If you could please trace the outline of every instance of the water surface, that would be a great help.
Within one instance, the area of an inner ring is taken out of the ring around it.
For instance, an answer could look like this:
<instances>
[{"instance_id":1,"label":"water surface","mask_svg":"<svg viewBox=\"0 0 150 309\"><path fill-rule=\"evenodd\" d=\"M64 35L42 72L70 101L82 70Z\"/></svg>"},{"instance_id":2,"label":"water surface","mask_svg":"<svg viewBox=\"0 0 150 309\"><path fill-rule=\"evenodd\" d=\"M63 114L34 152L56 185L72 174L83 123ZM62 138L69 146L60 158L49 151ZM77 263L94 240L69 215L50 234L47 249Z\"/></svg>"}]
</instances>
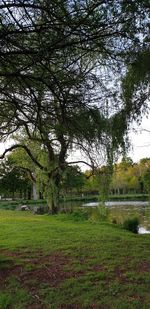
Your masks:
<instances>
[{"instance_id":1,"label":"water surface","mask_svg":"<svg viewBox=\"0 0 150 309\"><path fill-rule=\"evenodd\" d=\"M123 223L124 220L130 217L136 216L140 218L139 234L150 234L150 209L149 202L133 201L110 201L105 203L109 210L109 215L112 221L116 221L118 223ZM86 203L81 206L85 207L96 207L100 204L97 202L93 202L91 203Z\"/></svg>"}]
</instances>

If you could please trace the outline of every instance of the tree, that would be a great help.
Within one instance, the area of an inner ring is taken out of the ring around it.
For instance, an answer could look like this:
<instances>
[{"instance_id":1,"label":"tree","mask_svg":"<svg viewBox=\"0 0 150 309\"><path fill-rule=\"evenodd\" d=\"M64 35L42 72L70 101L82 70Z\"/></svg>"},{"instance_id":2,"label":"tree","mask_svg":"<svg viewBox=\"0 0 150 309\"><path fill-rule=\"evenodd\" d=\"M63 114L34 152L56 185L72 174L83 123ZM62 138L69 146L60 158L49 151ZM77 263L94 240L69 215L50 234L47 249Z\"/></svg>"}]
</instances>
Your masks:
<instances>
[{"instance_id":1,"label":"tree","mask_svg":"<svg viewBox=\"0 0 150 309\"><path fill-rule=\"evenodd\" d=\"M96 176L96 180L99 191L99 197L102 203L103 203L107 200L109 196L110 186L113 170L112 166L107 165L109 166L104 166L97 170Z\"/></svg>"},{"instance_id":2,"label":"tree","mask_svg":"<svg viewBox=\"0 0 150 309\"><path fill-rule=\"evenodd\" d=\"M123 194L138 191L140 186L139 181L140 174L139 167L138 165L133 163L132 159L129 157L123 157L122 161L114 166L114 170L112 179L111 184L111 190L116 193Z\"/></svg>"},{"instance_id":3,"label":"tree","mask_svg":"<svg viewBox=\"0 0 150 309\"><path fill-rule=\"evenodd\" d=\"M126 111L128 116L132 116L133 119L137 121L137 119L140 120L141 112L147 112L148 108L148 99L150 94L149 92L150 70L150 50L146 47L145 47L143 52L139 51L134 57L131 63L128 67L128 70L126 75L123 81L123 95L126 107ZM149 40L146 36L145 41Z\"/></svg>"},{"instance_id":4,"label":"tree","mask_svg":"<svg viewBox=\"0 0 150 309\"><path fill-rule=\"evenodd\" d=\"M150 198L150 170L146 170L142 177L143 182L145 191L148 193L148 194Z\"/></svg>"},{"instance_id":5,"label":"tree","mask_svg":"<svg viewBox=\"0 0 150 309\"><path fill-rule=\"evenodd\" d=\"M24 171L14 166L14 163L11 157L10 156L2 162L0 166L0 191L1 195L12 197L18 196L26 198L30 198L31 196L31 182Z\"/></svg>"},{"instance_id":6,"label":"tree","mask_svg":"<svg viewBox=\"0 0 150 309\"><path fill-rule=\"evenodd\" d=\"M37 190L37 171L36 167L30 157L31 156L28 156L25 150L21 148L17 148L10 154L9 154L8 158L11 159L14 169L18 169L21 173L22 171L30 181L32 184L32 192L33 198L35 201L38 197ZM34 156L37 157L39 156L39 148L38 146L34 141L34 145L32 142L32 146L34 150ZM27 140L26 143L27 145ZM30 143L31 145L31 142Z\"/></svg>"},{"instance_id":7,"label":"tree","mask_svg":"<svg viewBox=\"0 0 150 309\"><path fill-rule=\"evenodd\" d=\"M108 161L112 160L111 156L118 147L124 145L124 135L127 129L126 116L121 100L120 94L116 89L115 84L119 87L126 63L132 58L136 51L143 48L141 37L145 35L148 8L147 1L108 1L61 1L33 0L29 1L13 0L7 1L3 0L0 5L1 13L0 30L1 40L0 63L0 76L1 82L0 91L1 95L0 120L0 134L2 141L16 133L22 136L28 136L28 142L17 143L7 149L1 157L2 159L8 152L18 148L23 148L43 175L47 185L47 200L52 213L57 212L60 185L65 169L71 162L67 161L68 154L76 148L80 149L89 156L92 167L94 162L93 151L99 151L103 146L108 157ZM34 153L29 141L39 143L39 147L45 152L45 158L42 163Z\"/></svg>"},{"instance_id":8,"label":"tree","mask_svg":"<svg viewBox=\"0 0 150 309\"><path fill-rule=\"evenodd\" d=\"M149 194L150 192L150 158L145 158L141 159L139 163L140 177L140 183L142 191L144 191Z\"/></svg>"},{"instance_id":9,"label":"tree","mask_svg":"<svg viewBox=\"0 0 150 309\"><path fill-rule=\"evenodd\" d=\"M85 177L83 173L81 171L78 166L68 166L70 167L66 168L65 173L64 173L61 185L61 191L63 194L67 194L74 191L75 192L82 192L82 189L84 185L85 181Z\"/></svg>"}]
</instances>

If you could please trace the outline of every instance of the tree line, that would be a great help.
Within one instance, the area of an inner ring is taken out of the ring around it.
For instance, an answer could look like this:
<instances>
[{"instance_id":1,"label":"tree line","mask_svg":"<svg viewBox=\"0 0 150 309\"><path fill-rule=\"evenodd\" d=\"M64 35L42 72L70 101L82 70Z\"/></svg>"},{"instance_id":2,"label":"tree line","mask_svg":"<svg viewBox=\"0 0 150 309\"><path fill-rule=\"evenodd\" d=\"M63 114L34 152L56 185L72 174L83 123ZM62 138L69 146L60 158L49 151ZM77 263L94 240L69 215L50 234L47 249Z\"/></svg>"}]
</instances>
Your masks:
<instances>
[{"instance_id":1,"label":"tree line","mask_svg":"<svg viewBox=\"0 0 150 309\"><path fill-rule=\"evenodd\" d=\"M96 174L88 178L86 182L85 189L89 192L95 192L99 193L102 198L108 197L107 194L117 195L130 194L144 194L142 193L149 194L150 192L150 158L145 158L141 159L138 163L134 163L132 159L128 157L124 157L120 163L114 164L113 169L111 176L107 174L108 167L104 166L98 170ZM86 174L90 174L90 171L87 171Z\"/></svg>"},{"instance_id":2,"label":"tree line","mask_svg":"<svg viewBox=\"0 0 150 309\"><path fill-rule=\"evenodd\" d=\"M132 159L128 157L124 157L121 162L113 165L111 173L108 173L110 167L104 166L96 169L94 173L91 169L84 172L80 170L79 166L69 166L65 172L61 183L59 199L74 196L82 197L85 195L95 195L99 196L101 200L106 199L111 195L138 194L150 194L150 158L143 158L138 163L134 163ZM5 160L1 162L0 169L0 194L2 197L6 197L26 199L30 199L45 198L47 189L45 180L42 174L37 171L32 161L25 161L28 157L24 151L24 161L23 160L23 151L22 155L17 149L16 153L10 154Z\"/></svg>"}]
</instances>

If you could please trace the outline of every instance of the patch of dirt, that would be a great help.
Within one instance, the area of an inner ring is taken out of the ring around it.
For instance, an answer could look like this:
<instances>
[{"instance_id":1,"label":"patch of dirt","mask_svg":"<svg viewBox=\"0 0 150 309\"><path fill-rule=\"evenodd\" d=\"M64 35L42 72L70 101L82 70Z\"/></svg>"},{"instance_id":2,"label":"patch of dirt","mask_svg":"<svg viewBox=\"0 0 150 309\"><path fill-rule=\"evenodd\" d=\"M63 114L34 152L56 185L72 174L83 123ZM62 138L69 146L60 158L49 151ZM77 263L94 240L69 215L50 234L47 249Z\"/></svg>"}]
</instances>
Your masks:
<instances>
[{"instance_id":1,"label":"patch of dirt","mask_svg":"<svg viewBox=\"0 0 150 309\"><path fill-rule=\"evenodd\" d=\"M114 274L116 278L117 276L117 279L123 282L123 281L126 282L128 281L125 275L125 271L126 273L125 269L119 268L121 267L116 267L114 270Z\"/></svg>"},{"instance_id":2,"label":"patch of dirt","mask_svg":"<svg viewBox=\"0 0 150 309\"><path fill-rule=\"evenodd\" d=\"M10 257L10 264L9 259L7 264L4 268L0 269L0 286L3 290L9 288L8 278L15 277L20 284L20 287L24 288L28 291L31 296L32 302L26 309L46 309L46 305L42 301L37 294L38 294L39 285L49 287L56 288L66 279L79 277L85 274L85 270L74 271L73 266L73 258L66 256L61 252L56 252L49 255L45 255L41 252L30 252L25 251L11 252L3 250L2 254L5 257ZM80 309L84 308L88 309L109 308L102 306L98 306L94 304L89 307L85 307L79 304L69 304L71 305L64 304L60 304L59 309ZM96 271L103 271L105 266L98 265L92 266L92 270ZM21 265L17 265L18 258Z\"/></svg>"},{"instance_id":3,"label":"patch of dirt","mask_svg":"<svg viewBox=\"0 0 150 309\"><path fill-rule=\"evenodd\" d=\"M27 309L46 309L45 305L34 303L36 304L32 304L27 307Z\"/></svg>"},{"instance_id":4,"label":"patch of dirt","mask_svg":"<svg viewBox=\"0 0 150 309\"><path fill-rule=\"evenodd\" d=\"M94 271L99 272L107 271L107 270L106 266L102 265L94 265L90 268Z\"/></svg>"},{"instance_id":5,"label":"patch of dirt","mask_svg":"<svg viewBox=\"0 0 150 309\"><path fill-rule=\"evenodd\" d=\"M0 254L8 257L14 257L19 256L19 255L18 251L16 255L16 252L11 252L7 250L3 249L1 249L0 252Z\"/></svg>"},{"instance_id":6,"label":"patch of dirt","mask_svg":"<svg viewBox=\"0 0 150 309\"><path fill-rule=\"evenodd\" d=\"M67 304L63 304L59 305L58 309L79 309L84 308L80 306L82 305L75 304L71 304L65 305Z\"/></svg>"},{"instance_id":7,"label":"patch of dirt","mask_svg":"<svg viewBox=\"0 0 150 309\"><path fill-rule=\"evenodd\" d=\"M56 287L63 281L68 278L73 277L78 275L79 274L71 271L64 271L64 268L70 263L69 259L61 254L55 254L41 258L32 261L32 265L37 265L40 267L36 268L36 267L32 270L23 272L20 276L20 281L23 282L24 287L32 289L36 289L39 284L43 284L47 283L49 287ZM35 282L34 287L32 287L33 283L34 282Z\"/></svg>"},{"instance_id":8,"label":"patch of dirt","mask_svg":"<svg viewBox=\"0 0 150 309\"><path fill-rule=\"evenodd\" d=\"M71 278L77 278L83 276L86 272L86 270L74 271L74 262L71 256L66 256L61 252L56 252L48 255L44 255L43 251L35 252L24 251L12 252L4 250L0 252L4 258L5 262L5 257L9 257L10 259L6 260L6 265L0 265L0 285L1 289L9 288L8 278L15 277L20 283L20 287L24 288L28 291L31 296L32 302L26 309L47 309L46 305L42 303L42 301L37 294L40 286L51 288L56 288L65 280ZM122 283L127 283L132 281L126 277L126 268L124 264L122 267L117 266L111 274L108 271L108 275L105 281L106 284L108 284L116 278ZM94 305L86 307L82 306L79 304L60 304L59 309L104 309L109 308L109 306L92 304ZM141 263L137 265L137 272L149 272L150 268L150 262L146 261L142 261ZM107 272L107 266L99 264L95 265L91 265L90 270L97 272ZM82 263L81 265L86 263L86 260L81 258L77 261ZM21 264L17 265L18 259ZM137 294L134 298L137 299Z\"/></svg>"},{"instance_id":9,"label":"patch of dirt","mask_svg":"<svg viewBox=\"0 0 150 309\"><path fill-rule=\"evenodd\" d=\"M68 305L70 304L66 305L64 304L63 306L63 304L59 306L58 309L107 309L111 308L107 305L98 305L94 304L89 306L82 306L78 304L72 304Z\"/></svg>"},{"instance_id":10,"label":"patch of dirt","mask_svg":"<svg viewBox=\"0 0 150 309\"><path fill-rule=\"evenodd\" d=\"M150 261L145 261L141 262L139 265L138 263L137 270L137 271L141 273L145 272L143 273L147 272L150 273Z\"/></svg>"},{"instance_id":11,"label":"patch of dirt","mask_svg":"<svg viewBox=\"0 0 150 309\"><path fill-rule=\"evenodd\" d=\"M22 266L14 265L12 266L8 266L8 268L5 268L7 267L1 269L1 266L0 269L0 286L2 289L7 286L7 282L8 278L13 276L17 277L20 276L21 272L22 274Z\"/></svg>"},{"instance_id":12,"label":"patch of dirt","mask_svg":"<svg viewBox=\"0 0 150 309\"><path fill-rule=\"evenodd\" d=\"M3 265L6 267L0 268L0 285L1 289L5 289L9 288L9 284L8 279L14 276L20 284L20 287L24 288L29 291L29 293L33 302L26 309L47 309L46 305L42 303L42 302L37 294L40 285L48 287L58 287L60 283L69 278L82 276L84 272L82 271L74 271L72 268L72 258L66 256L61 252L56 252L46 256L41 252L35 253L31 252L11 252L3 250L2 256L7 257L11 257L10 262L8 261L7 265ZM71 305L71 307L67 307L62 305L60 308L67 308L78 309L83 308L77 305ZM18 258L21 262L21 265L17 265Z\"/></svg>"},{"instance_id":13,"label":"patch of dirt","mask_svg":"<svg viewBox=\"0 0 150 309\"><path fill-rule=\"evenodd\" d=\"M38 257L30 258L30 254L25 255L23 260L23 254L9 252L3 251L4 256L14 257L14 262L12 258L10 265L0 270L0 285L1 287L5 285L7 280L10 276L16 276L23 286L31 289L31 286L35 281L37 286L42 283L47 283L51 287L57 287L61 282L67 278L80 276L84 273L81 271L78 272L74 271L67 271L63 270L70 264L71 266L71 258L67 257L60 252L54 253L50 255L45 256L38 253ZM15 258L19 258L21 255L22 261L22 266L15 265ZM28 264L31 270L27 270Z\"/></svg>"},{"instance_id":14,"label":"patch of dirt","mask_svg":"<svg viewBox=\"0 0 150 309\"><path fill-rule=\"evenodd\" d=\"M130 279L126 277L126 271L127 271L126 267L122 268L123 267L116 267L114 271L115 276L121 281L125 283L129 283L130 282L135 280L130 278ZM136 265L134 269L130 267L129 266L129 270L135 271L135 273L150 273L150 261L143 261L141 262L137 265Z\"/></svg>"}]
</instances>

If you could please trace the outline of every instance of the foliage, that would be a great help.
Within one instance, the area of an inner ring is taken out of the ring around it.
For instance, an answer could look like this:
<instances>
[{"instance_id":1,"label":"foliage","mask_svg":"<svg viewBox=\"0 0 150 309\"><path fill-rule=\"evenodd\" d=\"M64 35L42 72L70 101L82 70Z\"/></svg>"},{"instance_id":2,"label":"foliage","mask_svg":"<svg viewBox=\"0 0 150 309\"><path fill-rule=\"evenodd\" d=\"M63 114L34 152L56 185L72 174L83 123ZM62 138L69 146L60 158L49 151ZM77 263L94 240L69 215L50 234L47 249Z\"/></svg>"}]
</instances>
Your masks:
<instances>
[{"instance_id":1,"label":"foliage","mask_svg":"<svg viewBox=\"0 0 150 309\"><path fill-rule=\"evenodd\" d=\"M95 222L101 222L108 221L108 215L109 213L108 208L103 205L99 205L99 206L91 210L90 214L89 221L94 223Z\"/></svg>"},{"instance_id":2,"label":"foliage","mask_svg":"<svg viewBox=\"0 0 150 309\"><path fill-rule=\"evenodd\" d=\"M94 174L91 170L84 172L83 174L77 166L68 166L63 173L60 186L60 192L59 201L78 200L84 200L89 199L94 200L98 200L98 194L100 195L99 200L103 202L108 199L113 200L123 199L133 200L137 199L143 200L147 199L147 195L144 194L149 192L150 185L149 180L150 158L141 159L139 163L135 163L129 158L124 158L121 162L113 165L113 172L109 167L103 166L97 169ZM0 186L1 193L8 195L11 190L15 187L16 193L14 194L20 194L18 190L23 190L30 189L32 185L31 180L30 173L34 173L34 179L36 178L37 186L42 198L47 189L47 178L46 174L41 173L39 169L33 164L24 151L16 150L1 163L1 175ZM36 148L36 152L37 156L40 156L40 162L44 162L46 158L44 153ZM19 163L22 157L23 159L22 163ZM15 181L12 181L13 177Z\"/></svg>"},{"instance_id":3,"label":"foliage","mask_svg":"<svg viewBox=\"0 0 150 309\"><path fill-rule=\"evenodd\" d=\"M85 172L86 179L85 180L85 184L83 188L83 192L88 193L100 194L100 200L104 201L108 199L113 198L118 195L125 196L129 195L129 200L131 195L142 194L147 193L148 187L149 187L148 182L148 175L150 167L150 158L144 158L138 163L134 163L131 158L127 157L123 157L122 161L119 163L114 163L113 167L105 166L99 167L93 174L90 170ZM147 182L147 190L146 187L146 180Z\"/></svg>"},{"instance_id":4,"label":"foliage","mask_svg":"<svg viewBox=\"0 0 150 309\"><path fill-rule=\"evenodd\" d=\"M135 217L134 218L130 218L126 219L123 223L123 228L134 233L138 233L139 224L140 224L139 218Z\"/></svg>"},{"instance_id":5,"label":"foliage","mask_svg":"<svg viewBox=\"0 0 150 309\"><path fill-rule=\"evenodd\" d=\"M0 90L0 136L2 141L12 137L16 134L23 138L7 149L1 157L2 159L8 152L17 148L25 150L40 171L40 177L46 179L47 200L52 211L57 213L59 206L59 194L61 181L66 167L73 162L68 162L68 155L77 148L83 151L88 156L92 167L95 157L93 150L99 154L103 148L107 156L107 150L111 148L113 155L119 146L124 147L124 135L127 129L126 116L126 111L121 103L121 94L118 90L126 65L137 51L144 49L146 43L142 39L147 33L147 20L148 8L145 1L139 1L130 3L122 1L98 1L94 5L93 1L45 1L25 1L19 0L15 2L5 2L0 4L1 14L1 24L0 79L1 83ZM45 153L46 159L43 163L34 152L34 143L39 145L40 149ZM119 130L115 125L119 123Z\"/></svg>"},{"instance_id":6,"label":"foliage","mask_svg":"<svg viewBox=\"0 0 150 309\"><path fill-rule=\"evenodd\" d=\"M126 162L122 161L121 163L115 164L114 169L112 180L110 188L112 193L125 194L142 193L147 192L146 189L146 183L144 186L144 181L146 181L146 178L144 178L144 174L149 171L149 167L150 159L146 158L139 161L141 162L138 163L134 163L131 161Z\"/></svg>"},{"instance_id":7,"label":"foliage","mask_svg":"<svg viewBox=\"0 0 150 309\"><path fill-rule=\"evenodd\" d=\"M74 220L72 221L79 222L77 221L81 222L79 221L84 221L88 220L89 216L88 211L87 211L83 209L78 209L74 210L72 214L69 216Z\"/></svg>"},{"instance_id":8,"label":"foliage","mask_svg":"<svg viewBox=\"0 0 150 309\"><path fill-rule=\"evenodd\" d=\"M82 192L82 189L85 183L85 178L84 174L83 174L78 166L68 166L65 171L63 175L61 186L61 190L62 194L63 194L67 195L68 193L75 192Z\"/></svg>"},{"instance_id":9,"label":"foliage","mask_svg":"<svg viewBox=\"0 0 150 309\"><path fill-rule=\"evenodd\" d=\"M100 215L100 219L103 221L106 221L108 218L109 211L108 208L103 205L99 205L98 210Z\"/></svg>"},{"instance_id":10,"label":"foliage","mask_svg":"<svg viewBox=\"0 0 150 309\"><path fill-rule=\"evenodd\" d=\"M31 182L24 171L14 165L14 162L12 158L10 157L8 157L1 163L0 168L0 191L1 195L12 197L18 196L26 198L30 198L31 196Z\"/></svg>"},{"instance_id":11,"label":"foliage","mask_svg":"<svg viewBox=\"0 0 150 309\"><path fill-rule=\"evenodd\" d=\"M150 195L150 171L148 168L144 173L142 177L143 182L145 191Z\"/></svg>"},{"instance_id":12,"label":"foliage","mask_svg":"<svg viewBox=\"0 0 150 309\"><path fill-rule=\"evenodd\" d=\"M150 50L145 47L145 50L141 52L137 52L128 68L128 71L123 81L123 94L125 101L126 105L126 109L128 116L131 112L133 119L137 121L137 116L138 118L141 114L141 108L143 112L144 111L147 110L147 101L149 94L149 89L148 91L150 76L150 64L149 60L150 56ZM145 37L145 42L148 38L149 37Z\"/></svg>"},{"instance_id":13,"label":"foliage","mask_svg":"<svg viewBox=\"0 0 150 309\"><path fill-rule=\"evenodd\" d=\"M103 203L107 200L108 200L109 193L111 180L113 171L113 167L108 165L109 166L105 166L98 170L96 176L96 180L98 184L99 190L99 200Z\"/></svg>"}]
</instances>

